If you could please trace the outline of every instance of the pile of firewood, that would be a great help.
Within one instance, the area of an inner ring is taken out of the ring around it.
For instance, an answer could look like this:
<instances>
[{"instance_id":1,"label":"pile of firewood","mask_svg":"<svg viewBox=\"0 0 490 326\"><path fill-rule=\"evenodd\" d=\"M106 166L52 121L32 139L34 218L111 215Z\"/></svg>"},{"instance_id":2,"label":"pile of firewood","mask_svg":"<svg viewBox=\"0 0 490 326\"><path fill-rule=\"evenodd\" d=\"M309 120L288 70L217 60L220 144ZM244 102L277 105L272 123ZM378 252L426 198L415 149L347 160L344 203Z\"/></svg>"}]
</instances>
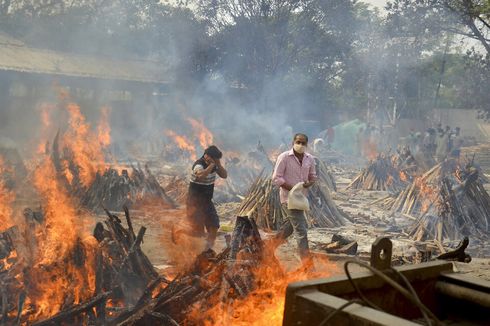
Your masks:
<instances>
[{"instance_id":1,"label":"pile of firewood","mask_svg":"<svg viewBox=\"0 0 490 326\"><path fill-rule=\"evenodd\" d=\"M116 211L120 211L123 206L132 207L142 204L149 204L158 206L176 208L177 206L172 198L168 196L160 185L158 181L146 165L144 169L138 165L137 167L131 166L131 174L125 168L120 173L114 168L107 168L102 172L97 172L93 181L88 185L83 185L80 176L80 168L72 159L72 155L67 147L61 150L59 141L60 133L58 132L53 142L51 157L59 177L64 180L64 184L68 192L75 197L79 199L81 205L95 212L100 213L105 209ZM67 173L72 176L72 180L68 180L66 176Z\"/></svg>"},{"instance_id":2,"label":"pile of firewood","mask_svg":"<svg viewBox=\"0 0 490 326\"><path fill-rule=\"evenodd\" d=\"M134 232L129 211L125 209L127 228L122 225L122 221L116 216L107 211L108 219L101 223L97 223L94 232L94 236L98 243L94 251L88 250L82 241L78 241L73 248L73 253L58 263L73 264L73 268L82 271L89 269L95 270L95 291L90 298L77 304L73 303L73 294L67 289L66 298L56 298L64 301L61 311L47 319L34 321L33 325L102 325L111 324L113 318L120 315L135 305L144 294L149 284L166 280L159 277L146 255L142 252L140 246L147 228L141 227L137 233ZM36 314L38 308L30 295L37 295L31 291L30 282L36 281L36 275L31 275L30 268L27 264L29 258L20 256L25 252L19 239L21 235L17 225L0 234L0 282L1 286L0 297L0 324L15 325L25 324L30 318L31 314ZM42 223L41 213L28 210L26 214L26 225ZM30 298L30 305L26 306L26 298ZM51 266L44 266L46 270Z\"/></svg>"},{"instance_id":3,"label":"pile of firewood","mask_svg":"<svg viewBox=\"0 0 490 326\"><path fill-rule=\"evenodd\" d=\"M174 175L169 180L161 184L165 186L164 187L165 193L175 201L176 203L183 204L185 203L187 197L189 182L185 176Z\"/></svg>"},{"instance_id":4,"label":"pile of firewood","mask_svg":"<svg viewBox=\"0 0 490 326\"><path fill-rule=\"evenodd\" d=\"M185 272L180 274L167 285L163 281L151 283L145 292L133 309L119 316L115 321L118 325L179 325L183 324L198 325L207 323L211 324L215 323L205 312L219 305L231 307L233 301L247 296L256 288L258 281L253 271L260 266L270 266L278 263L273 257L266 255L264 245L254 221L246 217L237 217L235 227L229 244L221 253L216 254L211 250L206 251L199 255L191 268ZM271 270L281 270L278 268L271 268Z\"/></svg>"},{"instance_id":5,"label":"pile of firewood","mask_svg":"<svg viewBox=\"0 0 490 326\"><path fill-rule=\"evenodd\" d=\"M241 204L239 215L252 217L256 220L259 227L270 230L278 230L286 220L286 213L280 202L278 187L273 185L271 177L261 175L255 181L250 188L247 195ZM307 218L310 226L321 227L335 227L344 225L348 217L344 216L337 208L330 194L331 187L335 187L333 179L326 169L325 164L319 164L317 172L319 180L309 189L307 197L310 204L310 209L307 213Z\"/></svg>"},{"instance_id":6,"label":"pile of firewood","mask_svg":"<svg viewBox=\"0 0 490 326\"><path fill-rule=\"evenodd\" d=\"M336 192L337 188L335 180L329 169L324 161L317 159L315 159L316 165L316 170L319 182L325 185L332 191Z\"/></svg>"},{"instance_id":7,"label":"pile of firewood","mask_svg":"<svg viewBox=\"0 0 490 326\"><path fill-rule=\"evenodd\" d=\"M145 165L145 171L139 167L132 167L132 172L130 175L125 168L120 174L117 170L110 168L105 170L103 174L97 173L94 181L89 187L81 196L81 204L90 209L99 212L104 209L115 210L119 211L123 206L132 207L140 204L147 203L164 207L176 207L174 200L166 194L165 190L161 187L157 180Z\"/></svg>"},{"instance_id":8,"label":"pile of firewood","mask_svg":"<svg viewBox=\"0 0 490 326\"><path fill-rule=\"evenodd\" d=\"M414 182L409 185L403 190L399 194L393 204L391 210L414 218L422 214L427 212L430 206L434 204L437 194L437 189L438 185L442 180L444 176L454 172L449 166L448 164L440 163L425 173L420 177L415 179Z\"/></svg>"},{"instance_id":9,"label":"pile of firewood","mask_svg":"<svg viewBox=\"0 0 490 326\"><path fill-rule=\"evenodd\" d=\"M389 155L379 154L376 159L372 160L366 168L357 176L356 176L348 186L347 189L360 189L369 190L386 191L397 192L405 187L408 181L407 176L404 171L398 169Z\"/></svg>"},{"instance_id":10,"label":"pile of firewood","mask_svg":"<svg viewBox=\"0 0 490 326\"><path fill-rule=\"evenodd\" d=\"M421 241L431 239L437 240L440 244L444 239L455 240L460 239L466 236L470 236L482 238L488 238L490 229L490 197L484 188L478 177L478 172L475 170L468 173L463 173L454 177L450 176L446 176L437 186L435 200L410 228L409 233L414 240Z\"/></svg>"},{"instance_id":11,"label":"pile of firewood","mask_svg":"<svg viewBox=\"0 0 490 326\"><path fill-rule=\"evenodd\" d=\"M490 221L490 197L484 188L478 170L472 166L471 161L464 164L454 159L449 159L435 166L415 181L399 194L392 206L392 211L415 221L408 230L412 238L419 241L433 239L441 241L445 239L455 240L467 236L488 236Z\"/></svg>"}]
</instances>

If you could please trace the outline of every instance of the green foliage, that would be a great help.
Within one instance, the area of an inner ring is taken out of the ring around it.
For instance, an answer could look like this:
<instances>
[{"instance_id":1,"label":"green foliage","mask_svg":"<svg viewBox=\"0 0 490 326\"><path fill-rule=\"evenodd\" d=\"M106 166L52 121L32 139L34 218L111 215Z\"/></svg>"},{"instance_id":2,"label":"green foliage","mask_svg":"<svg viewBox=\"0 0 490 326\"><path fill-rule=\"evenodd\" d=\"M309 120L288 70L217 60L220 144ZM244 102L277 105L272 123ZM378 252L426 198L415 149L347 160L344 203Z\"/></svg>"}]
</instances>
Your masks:
<instances>
[{"instance_id":1,"label":"green foliage","mask_svg":"<svg viewBox=\"0 0 490 326\"><path fill-rule=\"evenodd\" d=\"M186 90L201 85L203 81L220 80L229 88L233 87L249 94L248 98L264 110L280 108L301 108L311 118L323 119L327 110L388 111L396 104L402 116L415 117L434 107L460 107L484 109L489 99L486 90L489 81L488 58L474 51L466 53L454 46L456 35L476 40L485 46L490 16L490 0L395 0L388 3L386 17L360 1L332 0L191 0L189 7L186 3L149 0L87 0L75 1L53 0L0 0L0 29L32 46L64 51L118 57L142 58L159 61L170 67Z\"/></svg>"}]
</instances>

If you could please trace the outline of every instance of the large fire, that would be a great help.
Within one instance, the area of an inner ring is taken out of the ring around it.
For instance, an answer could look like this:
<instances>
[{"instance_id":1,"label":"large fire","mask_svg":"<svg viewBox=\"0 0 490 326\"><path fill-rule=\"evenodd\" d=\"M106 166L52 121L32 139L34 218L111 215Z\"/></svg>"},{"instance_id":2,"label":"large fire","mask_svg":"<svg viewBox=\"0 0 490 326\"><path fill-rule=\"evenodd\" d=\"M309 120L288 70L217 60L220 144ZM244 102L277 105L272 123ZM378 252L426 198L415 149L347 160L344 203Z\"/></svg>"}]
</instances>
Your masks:
<instances>
[{"instance_id":1,"label":"large fire","mask_svg":"<svg viewBox=\"0 0 490 326\"><path fill-rule=\"evenodd\" d=\"M13 225L12 214L13 216L12 204L15 199L15 193L9 189L5 183L4 177L7 167L5 166L3 158L0 155L0 232L8 228Z\"/></svg>"},{"instance_id":2,"label":"large fire","mask_svg":"<svg viewBox=\"0 0 490 326\"><path fill-rule=\"evenodd\" d=\"M79 105L70 102L66 107L69 114L69 128L62 137L62 148L71 154L71 161L76 164L81 184L86 187L90 185L94 179L97 172L101 171L105 168L103 151L95 133L91 132L90 125L86 121L85 117L81 114ZM67 172L66 176L68 180L73 179L68 169L65 169Z\"/></svg>"},{"instance_id":3,"label":"large fire","mask_svg":"<svg viewBox=\"0 0 490 326\"><path fill-rule=\"evenodd\" d=\"M96 135L81 113L78 105L71 103L66 105L69 129L60 136L60 147L63 154L61 174L56 166L54 156L45 156L33 172L33 183L41 201L42 221L17 225L22 230L23 240L17 244L22 247L20 256L17 247L11 254L19 255L18 265L22 267L14 277L25 294L25 306L21 313L22 321L30 323L48 318L71 306L84 302L95 295L95 261L97 245L96 239L85 231L85 224L89 223L80 213L67 187L66 180L72 181L74 177L68 167L69 163L74 165L82 184L89 185L97 172L103 165L102 151ZM0 182L0 216L3 229L5 218L11 216L13 195L6 190ZM41 119L44 128L50 125L46 109L41 111Z\"/></svg>"},{"instance_id":4,"label":"large fire","mask_svg":"<svg viewBox=\"0 0 490 326\"><path fill-rule=\"evenodd\" d=\"M199 142L202 148L204 149L208 147L213 144L213 135L209 129L205 126L203 122L192 118L187 118L187 121L191 124L193 131L195 137L199 139Z\"/></svg>"},{"instance_id":5,"label":"large fire","mask_svg":"<svg viewBox=\"0 0 490 326\"><path fill-rule=\"evenodd\" d=\"M95 288L94 257L95 257L96 240L82 231L82 219L77 212L70 197L56 173L52 160L48 157L34 173L34 184L43 201L44 227L37 232L37 247L30 268L27 269L23 279L28 290L26 303L32 305L32 311L27 310L26 313L30 313L29 320L39 320L53 315L59 312L63 307L82 302L93 295Z\"/></svg>"},{"instance_id":6,"label":"large fire","mask_svg":"<svg viewBox=\"0 0 490 326\"><path fill-rule=\"evenodd\" d=\"M191 159L195 160L197 158L196 149L194 145L192 143L188 138L182 135L177 134L175 131L171 130L166 130L165 133L167 136L171 138L180 149L185 151L189 153L191 158Z\"/></svg>"},{"instance_id":7,"label":"large fire","mask_svg":"<svg viewBox=\"0 0 490 326\"><path fill-rule=\"evenodd\" d=\"M261 326L265 325L276 326L282 325L285 300L286 289L289 283L315 278L326 277L339 273L338 267L331 262L324 256L315 255L314 262L314 266L304 266L298 269L287 272L284 266L275 264L268 264L268 258L258 267L254 271L254 276L258 287L244 298L225 303L219 303L204 313L200 312L191 313L188 320L197 324L202 324L207 326L218 325L252 325ZM265 254L275 258L274 251L274 246L270 243L266 243Z\"/></svg>"}]
</instances>

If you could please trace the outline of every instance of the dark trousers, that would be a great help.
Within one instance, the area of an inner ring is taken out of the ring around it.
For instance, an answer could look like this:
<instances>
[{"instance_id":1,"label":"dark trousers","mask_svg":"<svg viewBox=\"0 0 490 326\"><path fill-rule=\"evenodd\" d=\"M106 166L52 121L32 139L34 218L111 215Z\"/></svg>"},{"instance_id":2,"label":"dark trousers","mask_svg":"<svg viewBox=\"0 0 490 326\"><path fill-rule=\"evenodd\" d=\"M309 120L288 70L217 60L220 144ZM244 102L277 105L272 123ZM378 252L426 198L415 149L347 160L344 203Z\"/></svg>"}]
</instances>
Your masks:
<instances>
[{"instance_id":1,"label":"dark trousers","mask_svg":"<svg viewBox=\"0 0 490 326\"><path fill-rule=\"evenodd\" d=\"M307 229L308 227L305 212L301 210L297 210L293 209L291 210L287 209L287 204L282 204L287 214L287 219L281 228L276 236L278 238L284 240L286 239L294 233L297 243L299 251L299 254L302 260L308 259L310 256L308 241L307 236Z\"/></svg>"},{"instance_id":2,"label":"dark trousers","mask_svg":"<svg viewBox=\"0 0 490 326\"><path fill-rule=\"evenodd\" d=\"M216 210L211 198L206 197L193 194L189 194L187 201L187 216L188 220L191 225L191 231L193 236L201 237L205 236L205 231L207 232L208 244L209 248L213 247L217 232L220 226L219 222L219 218Z\"/></svg>"}]
</instances>

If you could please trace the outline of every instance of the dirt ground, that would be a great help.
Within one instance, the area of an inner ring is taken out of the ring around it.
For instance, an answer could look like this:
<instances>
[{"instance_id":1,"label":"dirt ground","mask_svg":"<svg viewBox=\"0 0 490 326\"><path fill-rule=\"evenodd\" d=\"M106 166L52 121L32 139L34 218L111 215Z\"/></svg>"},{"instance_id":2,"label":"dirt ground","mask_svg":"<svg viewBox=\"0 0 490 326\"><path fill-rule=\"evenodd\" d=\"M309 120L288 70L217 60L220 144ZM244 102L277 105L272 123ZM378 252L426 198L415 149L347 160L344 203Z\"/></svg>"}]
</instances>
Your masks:
<instances>
[{"instance_id":1,"label":"dirt ground","mask_svg":"<svg viewBox=\"0 0 490 326\"><path fill-rule=\"evenodd\" d=\"M341 210L353 218L353 222L342 227L329 229L323 228L314 228L309 230L309 241L313 251L323 256L325 252L315 250L315 244L330 242L332 235L338 234L354 240L358 242L358 258L368 260L372 242L379 236L389 237L393 243L393 255L399 257L408 257L413 254L414 243L402 232L403 228L409 221L393 217L383 208L371 204L374 200L388 196L387 192L367 191L347 191L343 190L350 178L341 176L337 178L339 192L333 194L334 199ZM147 229L142 247L155 266L163 272L167 270L185 255L185 260L191 260L192 256L191 251L198 252L204 245L203 241L194 243L191 248L180 248L171 241L171 228L183 228L185 208L180 208L175 210L155 211L144 211L132 210L133 222L137 227L144 225ZM488 243L473 244L470 236L470 245L467 251L472 257L472 261L468 263L454 263L455 271L464 273L490 281L490 247ZM228 203L217 206L221 221L221 227L215 247L215 251L220 251L225 245L224 235L232 232L234 220L240 203ZM291 236L286 243L278 248L276 254L287 270L299 268L299 258L297 254L295 238ZM334 254L331 259L333 267L329 274L343 273L342 266L345 258ZM263 238L267 238L273 234L261 231ZM455 247L457 242L443 244L448 247Z\"/></svg>"}]
</instances>

